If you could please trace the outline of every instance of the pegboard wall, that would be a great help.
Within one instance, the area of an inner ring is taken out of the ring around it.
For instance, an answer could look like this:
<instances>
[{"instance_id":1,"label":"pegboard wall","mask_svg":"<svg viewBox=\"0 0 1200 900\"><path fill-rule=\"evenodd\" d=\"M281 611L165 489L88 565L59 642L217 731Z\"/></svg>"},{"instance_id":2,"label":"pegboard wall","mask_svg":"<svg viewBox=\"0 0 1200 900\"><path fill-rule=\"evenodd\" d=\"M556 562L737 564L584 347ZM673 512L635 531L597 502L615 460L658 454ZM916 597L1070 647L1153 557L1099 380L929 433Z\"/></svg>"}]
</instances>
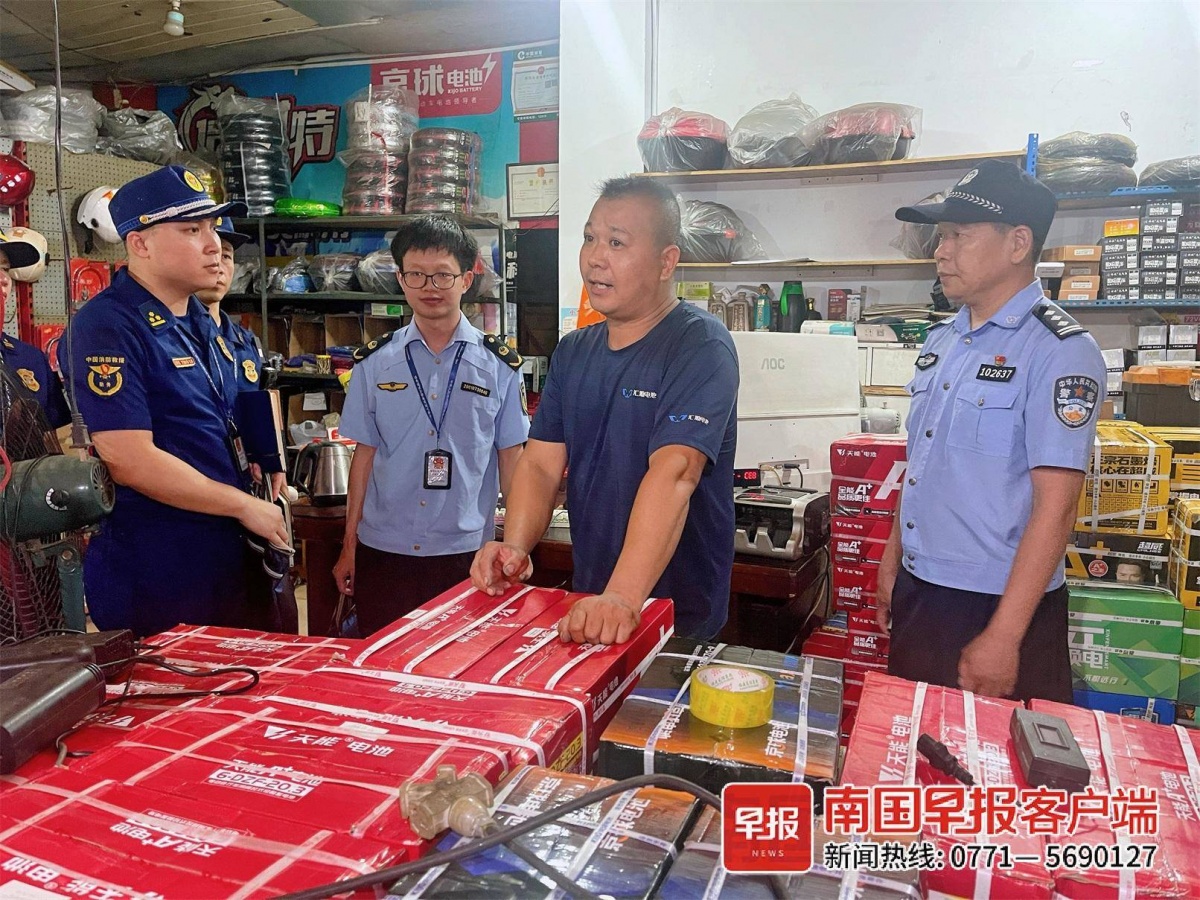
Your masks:
<instances>
[{"instance_id":1,"label":"pegboard wall","mask_svg":"<svg viewBox=\"0 0 1200 900\"><path fill-rule=\"evenodd\" d=\"M76 221L76 209L83 196L101 184L118 188L130 180L149 173L160 167L150 163L97 154L76 154L64 151L62 155L62 187L70 238L68 253L63 252L58 204L55 192L54 153L52 145L26 143L26 163L36 174L35 188L28 201L29 227L43 234L47 238L49 261L44 275L32 287L32 318L34 324L65 324L67 319L64 291L63 267L65 257L83 257L115 263L125 257L124 244L112 244L96 241L90 253L82 252L87 233Z\"/></svg>"},{"instance_id":2,"label":"pegboard wall","mask_svg":"<svg viewBox=\"0 0 1200 900\"><path fill-rule=\"evenodd\" d=\"M2 330L13 337L19 337L18 303L14 286L11 297L3 298L7 300L4 306L4 318ZM0 229L6 232L13 226L13 217L11 208L0 205ZM0 154L7 154L12 152L13 148L12 140L0 137Z\"/></svg>"}]
</instances>

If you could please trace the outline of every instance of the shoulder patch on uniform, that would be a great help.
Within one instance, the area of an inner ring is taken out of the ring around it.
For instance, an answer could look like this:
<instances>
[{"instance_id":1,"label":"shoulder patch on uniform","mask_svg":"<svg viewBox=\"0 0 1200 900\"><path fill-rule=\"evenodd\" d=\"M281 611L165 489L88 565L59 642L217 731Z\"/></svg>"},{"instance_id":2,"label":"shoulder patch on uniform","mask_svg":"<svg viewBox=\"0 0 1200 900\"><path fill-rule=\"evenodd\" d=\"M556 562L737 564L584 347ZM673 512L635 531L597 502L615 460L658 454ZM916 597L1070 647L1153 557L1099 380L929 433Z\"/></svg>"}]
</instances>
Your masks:
<instances>
[{"instance_id":1,"label":"shoulder patch on uniform","mask_svg":"<svg viewBox=\"0 0 1200 900\"><path fill-rule=\"evenodd\" d=\"M1088 332L1072 316L1053 303L1041 303L1033 308L1032 312L1035 317L1060 340L1078 334L1082 334Z\"/></svg>"},{"instance_id":2,"label":"shoulder patch on uniform","mask_svg":"<svg viewBox=\"0 0 1200 900\"><path fill-rule=\"evenodd\" d=\"M483 343L484 347L513 369L518 371L523 363L523 359L518 352L499 340L497 336L489 334L484 336Z\"/></svg>"},{"instance_id":3,"label":"shoulder patch on uniform","mask_svg":"<svg viewBox=\"0 0 1200 900\"><path fill-rule=\"evenodd\" d=\"M1054 387L1054 411L1059 421L1068 428L1074 429L1086 426L1095 412L1100 393L1098 382L1089 377L1081 375L1069 375L1056 379Z\"/></svg>"},{"instance_id":4,"label":"shoulder patch on uniform","mask_svg":"<svg viewBox=\"0 0 1200 900\"><path fill-rule=\"evenodd\" d=\"M364 345L355 349L352 354L352 358L356 363L364 360L381 347L388 343L396 332L388 332L373 339Z\"/></svg>"},{"instance_id":5,"label":"shoulder patch on uniform","mask_svg":"<svg viewBox=\"0 0 1200 900\"><path fill-rule=\"evenodd\" d=\"M915 364L919 370L924 370L929 368L936 364L939 358L938 354L934 353L925 353L918 357Z\"/></svg>"}]
</instances>

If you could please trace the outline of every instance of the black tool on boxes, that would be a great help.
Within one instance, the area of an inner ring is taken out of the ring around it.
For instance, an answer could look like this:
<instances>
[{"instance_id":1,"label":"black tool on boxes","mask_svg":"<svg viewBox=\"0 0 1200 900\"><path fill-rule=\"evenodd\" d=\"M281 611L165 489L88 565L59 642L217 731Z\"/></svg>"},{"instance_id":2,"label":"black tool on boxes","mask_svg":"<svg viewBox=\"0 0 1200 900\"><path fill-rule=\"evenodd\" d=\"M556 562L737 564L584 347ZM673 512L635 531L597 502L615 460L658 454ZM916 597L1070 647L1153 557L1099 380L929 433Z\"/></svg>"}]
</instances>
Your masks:
<instances>
[{"instance_id":1,"label":"black tool on boxes","mask_svg":"<svg viewBox=\"0 0 1200 900\"><path fill-rule=\"evenodd\" d=\"M59 664L30 666L6 681L0 695L0 774L9 775L44 748L54 743L55 739L72 728L83 718L98 709L105 699L105 677L99 666L65 661Z\"/></svg>"},{"instance_id":2,"label":"black tool on boxes","mask_svg":"<svg viewBox=\"0 0 1200 900\"><path fill-rule=\"evenodd\" d=\"M1091 781L1090 768L1066 720L1056 716L1020 708L1015 710L1010 721L1010 732L1022 774L1031 787L1043 786L1072 792L1083 790Z\"/></svg>"},{"instance_id":3,"label":"black tool on boxes","mask_svg":"<svg viewBox=\"0 0 1200 900\"><path fill-rule=\"evenodd\" d=\"M974 778L961 764L945 745L937 741L929 735L923 733L918 738L917 749L929 762L935 769L969 786L974 785Z\"/></svg>"}]
</instances>

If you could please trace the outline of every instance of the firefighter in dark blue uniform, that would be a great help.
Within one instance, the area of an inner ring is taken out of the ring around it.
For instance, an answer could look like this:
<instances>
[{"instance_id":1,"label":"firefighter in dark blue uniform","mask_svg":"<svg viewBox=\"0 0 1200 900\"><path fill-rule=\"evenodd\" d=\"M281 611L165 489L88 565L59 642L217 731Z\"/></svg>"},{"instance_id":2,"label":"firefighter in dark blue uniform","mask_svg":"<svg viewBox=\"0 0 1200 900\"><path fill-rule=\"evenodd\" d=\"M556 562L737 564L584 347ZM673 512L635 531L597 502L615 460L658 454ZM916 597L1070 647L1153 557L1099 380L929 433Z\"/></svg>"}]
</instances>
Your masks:
<instances>
[{"instance_id":1,"label":"firefighter in dark blue uniform","mask_svg":"<svg viewBox=\"0 0 1200 900\"><path fill-rule=\"evenodd\" d=\"M70 423L70 414L60 379L51 369L45 354L33 346L5 334L0 339L0 358L34 396L45 413L50 425L56 429ZM32 243L12 239L0 232L0 311L13 285L7 271L11 268L22 268L37 262L40 252Z\"/></svg>"},{"instance_id":2,"label":"firefighter in dark blue uniform","mask_svg":"<svg viewBox=\"0 0 1200 900\"><path fill-rule=\"evenodd\" d=\"M283 546L289 542L280 509L247 493L248 466L234 419L228 360L222 357L217 327L193 292L217 285L221 269L217 219L242 204L217 205L192 171L172 165L130 182L118 190L109 207L125 244L129 262L109 287L86 304L73 321L69 374L97 451L118 485L116 507L92 540L85 561L85 587L92 618L101 629L130 628L140 635L154 634L177 623L239 625L245 618L244 536L247 531Z\"/></svg>"}]
</instances>

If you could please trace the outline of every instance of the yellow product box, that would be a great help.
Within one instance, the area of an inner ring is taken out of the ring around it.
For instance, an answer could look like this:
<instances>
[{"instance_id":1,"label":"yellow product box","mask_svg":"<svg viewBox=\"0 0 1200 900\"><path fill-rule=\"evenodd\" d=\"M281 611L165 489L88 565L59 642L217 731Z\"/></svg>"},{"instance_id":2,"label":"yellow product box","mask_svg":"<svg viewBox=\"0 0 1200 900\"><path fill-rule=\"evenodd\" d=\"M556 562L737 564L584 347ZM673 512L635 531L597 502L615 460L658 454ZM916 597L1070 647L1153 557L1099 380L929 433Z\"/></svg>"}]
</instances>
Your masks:
<instances>
[{"instance_id":1,"label":"yellow product box","mask_svg":"<svg viewBox=\"0 0 1200 900\"><path fill-rule=\"evenodd\" d=\"M1184 608L1200 609L1200 500L1183 499L1176 504L1172 527L1173 536L1168 571L1168 581Z\"/></svg>"},{"instance_id":2,"label":"yellow product box","mask_svg":"<svg viewBox=\"0 0 1200 900\"><path fill-rule=\"evenodd\" d=\"M1161 536L1167 534L1172 445L1152 436L1144 427L1122 422L1103 421L1098 424L1094 448L1078 507L1077 531Z\"/></svg>"},{"instance_id":3,"label":"yellow product box","mask_svg":"<svg viewBox=\"0 0 1200 900\"><path fill-rule=\"evenodd\" d=\"M713 286L712 282L692 282L686 281L680 283L678 295L681 299L689 301L709 301L713 295Z\"/></svg>"},{"instance_id":4,"label":"yellow product box","mask_svg":"<svg viewBox=\"0 0 1200 900\"><path fill-rule=\"evenodd\" d=\"M1114 237L1136 235L1140 234L1140 219L1135 217L1133 218L1113 219L1105 221L1104 226L1103 233L1105 237Z\"/></svg>"},{"instance_id":5,"label":"yellow product box","mask_svg":"<svg viewBox=\"0 0 1200 900\"><path fill-rule=\"evenodd\" d=\"M1100 262L1102 253L1100 245L1066 245L1044 249L1041 257L1042 261L1083 262Z\"/></svg>"},{"instance_id":6,"label":"yellow product box","mask_svg":"<svg viewBox=\"0 0 1200 900\"><path fill-rule=\"evenodd\" d=\"M1146 428L1147 432L1159 440L1172 445L1172 461L1170 483L1170 493L1173 501L1179 499L1180 495L1193 496L1200 495L1200 427L1187 427L1158 426Z\"/></svg>"}]
</instances>

